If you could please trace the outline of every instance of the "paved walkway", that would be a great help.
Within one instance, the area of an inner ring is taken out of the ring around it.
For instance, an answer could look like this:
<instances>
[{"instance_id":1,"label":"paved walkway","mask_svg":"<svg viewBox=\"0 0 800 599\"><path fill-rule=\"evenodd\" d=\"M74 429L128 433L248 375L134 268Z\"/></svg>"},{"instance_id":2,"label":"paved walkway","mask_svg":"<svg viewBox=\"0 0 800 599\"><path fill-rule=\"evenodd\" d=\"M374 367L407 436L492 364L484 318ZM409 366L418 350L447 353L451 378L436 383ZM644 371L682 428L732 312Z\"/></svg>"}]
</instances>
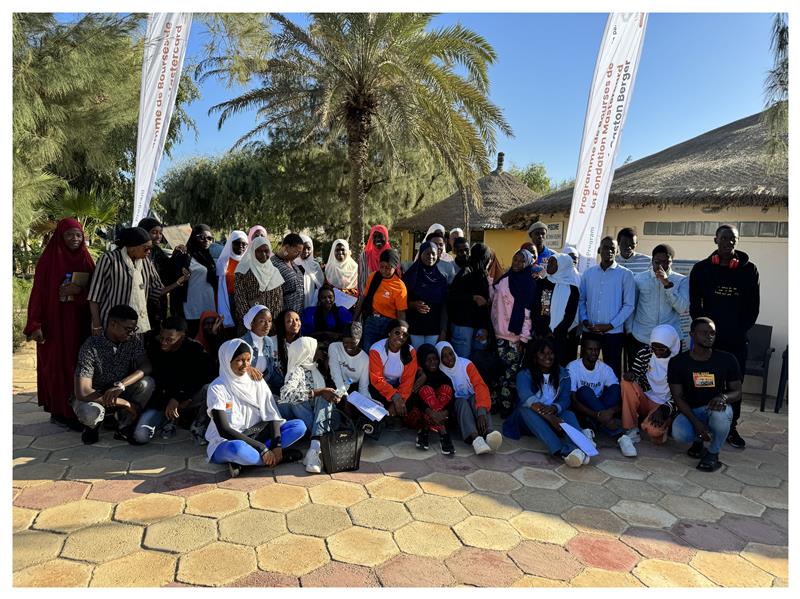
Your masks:
<instances>
[{"instance_id":1,"label":"paved walkway","mask_svg":"<svg viewBox=\"0 0 800 599\"><path fill-rule=\"evenodd\" d=\"M13 580L15 586L586 586L786 586L788 574L787 414L759 413L753 397L743 407L747 449L740 453L726 447L720 459L728 465L714 475L698 472L683 448L673 443L658 449L643 440L638 459L625 459L609 441L589 467L573 470L545 454L536 440L506 441L498 455L477 457L462 443L457 443L457 457L448 460L433 449L423 453L414 448L412 432L385 434L380 443L366 442L360 472L310 476L294 464L229 480L227 470L207 463L202 449L194 447L184 430L174 439L134 448L104 432L96 446L82 446L79 434L52 425L35 402L34 358L28 346L15 356L13 411Z\"/></svg>"}]
</instances>

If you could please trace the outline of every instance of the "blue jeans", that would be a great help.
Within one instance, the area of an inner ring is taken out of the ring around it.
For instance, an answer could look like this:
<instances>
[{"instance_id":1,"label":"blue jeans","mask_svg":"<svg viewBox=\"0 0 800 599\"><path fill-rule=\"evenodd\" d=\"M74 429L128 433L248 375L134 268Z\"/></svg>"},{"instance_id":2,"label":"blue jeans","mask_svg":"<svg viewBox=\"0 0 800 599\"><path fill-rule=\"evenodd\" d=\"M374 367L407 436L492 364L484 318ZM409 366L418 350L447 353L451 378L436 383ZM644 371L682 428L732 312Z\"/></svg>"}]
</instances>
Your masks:
<instances>
[{"instance_id":1,"label":"blue jeans","mask_svg":"<svg viewBox=\"0 0 800 599\"><path fill-rule=\"evenodd\" d=\"M303 421L307 430L311 431L311 437L318 437L330 430L330 421L333 411L333 404L318 396L313 402L309 400L298 403L279 403L278 407L282 417L287 420L296 419Z\"/></svg>"},{"instance_id":2,"label":"blue jeans","mask_svg":"<svg viewBox=\"0 0 800 599\"><path fill-rule=\"evenodd\" d=\"M566 455L578 448L565 433L561 439L556 433L546 420L533 411L530 407L525 407L521 405L516 408L526 426L535 437L539 439L546 445L548 450L551 455ZM580 430L580 426L574 413L569 410L563 410L558 416L568 424Z\"/></svg>"},{"instance_id":3,"label":"blue jeans","mask_svg":"<svg viewBox=\"0 0 800 599\"><path fill-rule=\"evenodd\" d=\"M415 350L418 350L420 346L426 343L430 344L435 346L439 339L439 335L410 335L410 341Z\"/></svg>"},{"instance_id":4,"label":"blue jeans","mask_svg":"<svg viewBox=\"0 0 800 599\"><path fill-rule=\"evenodd\" d=\"M157 429L165 423L167 419L164 409L146 409L140 417L134 431L134 437L137 442L142 443L147 443L152 439Z\"/></svg>"},{"instance_id":5,"label":"blue jeans","mask_svg":"<svg viewBox=\"0 0 800 599\"><path fill-rule=\"evenodd\" d=\"M362 341L362 347L367 354L373 344L387 337L388 333L388 328L393 319L377 314L372 314L363 322Z\"/></svg>"},{"instance_id":6,"label":"blue jeans","mask_svg":"<svg viewBox=\"0 0 800 599\"><path fill-rule=\"evenodd\" d=\"M711 411L705 406L692 409L693 414L704 424L708 427L712 438L708 451L714 454L718 454L722 445L729 433L733 417L733 411L731 406L727 405L724 411ZM690 420L683 414L679 414L672 423L672 436L677 442L691 443L699 439Z\"/></svg>"},{"instance_id":7,"label":"blue jeans","mask_svg":"<svg viewBox=\"0 0 800 599\"><path fill-rule=\"evenodd\" d=\"M248 466L262 465L263 463L258 451L244 441L238 440L226 440L217 447L212 456L210 462L218 464L233 463ZM289 447L304 436L306 429L304 423L299 420L290 420L282 424L280 428L281 434L281 444L283 448ZM271 439L267 441L265 446L269 447Z\"/></svg>"},{"instance_id":8,"label":"blue jeans","mask_svg":"<svg viewBox=\"0 0 800 599\"><path fill-rule=\"evenodd\" d=\"M619 383L605 388L600 396L596 396L593 390L585 385L576 391L576 400L594 412L602 411L609 408L621 406L621 393ZM595 428L599 428L610 435L616 435L624 432L623 428L611 429L599 425L594 418L590 418Z\"/></svg>"},{"instance_id":9,"label":"blue jeans","mask_svg":"<svg viewBox=\"0 0 800 599\"><path fill-rule=\"evenodd\" d=\"M471 327L452 324L451 327L451 343L458 357L471 358L472 351L486 349L488 346L488 339L485 341L478 341L475 336L479 329Z\"/></svg>"}]
</instances>

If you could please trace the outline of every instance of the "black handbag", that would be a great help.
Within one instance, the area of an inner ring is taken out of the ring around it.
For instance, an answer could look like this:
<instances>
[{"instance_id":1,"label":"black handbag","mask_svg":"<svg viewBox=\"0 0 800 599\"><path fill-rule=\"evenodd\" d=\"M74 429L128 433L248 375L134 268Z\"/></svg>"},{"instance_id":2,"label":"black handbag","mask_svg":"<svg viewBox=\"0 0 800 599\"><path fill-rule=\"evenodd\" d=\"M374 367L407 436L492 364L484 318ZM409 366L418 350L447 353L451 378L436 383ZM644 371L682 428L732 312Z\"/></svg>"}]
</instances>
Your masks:
<instances>
[{"instance_id":1,"label":"black handbag","mask_svg":"<svg viewBox=\"0 0 800 599\"><path fill-rule=\"evenodd\" d=\"M364 432L355 426L354 422L341 410L334 407L334 411L340 414L340 422L344 423L344 427L337 430L332 430L323 434L320 440L322 460L325 470L329 474L346 471L358 470L360 466L360 460L364 437Z\"/></svg>"}]
</instances>

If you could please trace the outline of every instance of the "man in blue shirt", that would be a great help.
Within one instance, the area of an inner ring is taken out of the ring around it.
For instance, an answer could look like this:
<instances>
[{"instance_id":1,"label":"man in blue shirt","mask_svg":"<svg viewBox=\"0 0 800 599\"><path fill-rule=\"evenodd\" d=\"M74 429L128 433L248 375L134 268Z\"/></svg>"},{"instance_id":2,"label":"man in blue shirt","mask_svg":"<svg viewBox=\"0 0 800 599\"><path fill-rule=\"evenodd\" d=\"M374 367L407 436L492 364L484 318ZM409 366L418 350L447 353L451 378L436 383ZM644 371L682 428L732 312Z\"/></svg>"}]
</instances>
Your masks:
<instances>
[{"instance_id":1,"label":"man in blue shirt","mask_svg":"<svg viewBox=\"0 0 800 599\"><path fill-rule=\"evenodd\" d=\"M533 244L536 251L532 252L536 258L534 264L534 273L538 276L544 276L544 272L550 257L556 253L552 250L544 245L547 232L547 225L541 221L537 221L528 228L528 234Z\"/></svg>"},{"instance_id":2,"label":"man in blue shirt","mask_svg":"<svg viewBox=\"0 0 800 599\"><path fill-rule=\"evenodd\" d=\"M632 272L614 262L618 251L618 244L611 236L602 238L599 249L600 263L588 269L581 278L579 308L580 319L585 331L600 334L603 358L604 362L610 366L618 378L621 376L621 361L625 335L623 328L625 322L634 311L635 303L635 285Z\"/></svg>"}]
</instances>

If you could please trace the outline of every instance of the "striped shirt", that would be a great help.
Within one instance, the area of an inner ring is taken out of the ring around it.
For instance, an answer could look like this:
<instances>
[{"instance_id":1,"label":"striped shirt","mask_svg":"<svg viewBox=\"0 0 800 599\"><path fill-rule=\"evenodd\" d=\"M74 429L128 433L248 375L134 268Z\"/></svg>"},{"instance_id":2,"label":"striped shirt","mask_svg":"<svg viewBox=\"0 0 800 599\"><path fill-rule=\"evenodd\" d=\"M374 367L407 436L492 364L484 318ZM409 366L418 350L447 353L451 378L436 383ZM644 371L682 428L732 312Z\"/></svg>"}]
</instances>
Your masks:
<instances>
[{"instance_id":1,"label":"striped shirt","mask_svg":"<svg viewBox=\"0 0 800 599\"><path fill-rule=\"evenodd\" d=\"M98 303L99 307L101 326L105 327L109 310L116 305L130 305L132 286L132 276L124 260L122 253L127 248L118 248L104 254L99 260L93 274L87 300ZM159 302L163 285L154 265L150 260L144 258L142 272L145 294L149 301Z\"/></svg>"},{"instance_id":2,"label":"striped shirt","mask_svg":"<svg viewBox=\"0 0 800 599\"><path fill-rule=\"evenodd\" d=\"M274 319L283 307L283 288L279 286L271 290L260 291L258 281L250 269L245 273L234 273L234 294L235 322L238 328L238 332L243 335L246 331L243 322L244 315L255 305L260 304L268 307Z\"/></svg>"},{"instance_id":3,"label":"striped shirt","mask_svg":"<svg viewBox=\"0 0 800 599\"><path fill-rule=\"evenodd\" d=\"M283 310L291 310L301 315L304 305L304 295L303 274L293 262L288 263L276 255L272 255L270 259L282 276L284 280L282 287L283 293Z\"/></svg>"}]
</instances>

